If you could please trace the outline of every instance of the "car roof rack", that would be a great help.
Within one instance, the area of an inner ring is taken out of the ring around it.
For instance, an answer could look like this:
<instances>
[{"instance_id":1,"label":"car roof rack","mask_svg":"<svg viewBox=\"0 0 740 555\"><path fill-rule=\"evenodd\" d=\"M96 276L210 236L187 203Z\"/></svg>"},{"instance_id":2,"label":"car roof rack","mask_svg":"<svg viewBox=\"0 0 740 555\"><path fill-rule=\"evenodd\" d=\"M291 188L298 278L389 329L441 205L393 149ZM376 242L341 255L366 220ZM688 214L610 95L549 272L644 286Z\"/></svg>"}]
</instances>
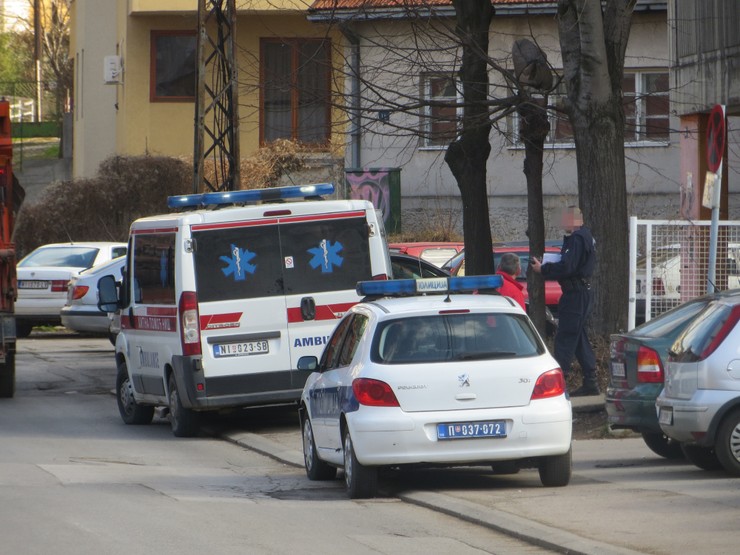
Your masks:
<instances>
[{"instance_id":1,"label":"car roof rack","mask_svg":"<svg viewBox=\"0 0 740 555\"><path fill-rule=\"evenodd\" d=\"M356 290L359 296L372 298L387 297L400 297L433 294L447 294L449 299L450 293L466 293L500 288L503 284L503 279L501 275L483 275L479 276L458 276L412 279L381 280L363 281L357 283Z\"/></svg>"},{"instance_id":2,"label":"car roof rack","mask_svg":"<svg viewBox=\"0 0 740 555\"><path fill-rule=\"evenodd\" d=\"M167 203L169 208L196 209L212 206L222 206L240 204L251 204L261 202L276 202L294 198L303 198L309 200L320 200L325 195L334 194L335 188L333 183L319 183L317 184L268 188L232 191L214 192L173 196L168 197Z\"/></svg>"}]
</instances>

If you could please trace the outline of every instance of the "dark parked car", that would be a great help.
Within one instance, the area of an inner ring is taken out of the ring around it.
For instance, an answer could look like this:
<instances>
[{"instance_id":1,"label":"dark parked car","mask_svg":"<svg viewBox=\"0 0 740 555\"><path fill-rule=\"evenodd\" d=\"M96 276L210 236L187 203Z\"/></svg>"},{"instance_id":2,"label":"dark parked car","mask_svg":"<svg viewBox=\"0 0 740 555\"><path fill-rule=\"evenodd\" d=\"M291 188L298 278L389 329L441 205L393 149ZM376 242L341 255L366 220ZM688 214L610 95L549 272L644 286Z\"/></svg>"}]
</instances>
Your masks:
<instances>
[{"instance_id":1,"label":"dark parked car","mask_svg":"<svg viewBox=\"0 0 740 555\"><path fill-rule=\"evenodd\" d=\"M448 272L425 260L409 255L391 251L390 254L392 270L394 279L412 279L436 277L445 277L449 276Z\"/></svg>"},{"instance_id":2,"label":"dark parked car","mask_svg":"<svg viewBox=\"0 0 740 555\"><path fill-rule=\"evenodd\" d=\"M724 295L738 294L733 291L708 295L691 300L661 315L626 333L612 335L610 351L610 378L606 393L606 407L609 423L613 429L629 429L641 434L648 447L657 454L666 458L681 458L682 451L679 443L666 437L659 426L655 403L664 383L664 370L668 357L668 351L676 339L711 301Z\"/></svg>"}]
</instances>

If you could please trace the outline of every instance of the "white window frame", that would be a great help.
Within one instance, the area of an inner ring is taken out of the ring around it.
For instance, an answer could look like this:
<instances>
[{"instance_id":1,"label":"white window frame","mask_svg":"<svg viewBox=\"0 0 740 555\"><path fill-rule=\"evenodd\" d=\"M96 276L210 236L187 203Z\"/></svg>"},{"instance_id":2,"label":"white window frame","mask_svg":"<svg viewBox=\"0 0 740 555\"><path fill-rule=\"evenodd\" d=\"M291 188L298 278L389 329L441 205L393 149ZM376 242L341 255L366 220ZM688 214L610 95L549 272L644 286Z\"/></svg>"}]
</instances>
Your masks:
<instances>
[{"instance_id":1,"label":"white window frame","mask_svg":"<svg viewBox=\"0 0 740 555\"><path fill-rule=\"evenodd\" d=\"M422 102L426 102L432 99L431 92L431 80L436 79L443 78L452 80L455 83L456 95L454 99L458 107L456 110L457 126L457 131L459 134L462 116L462 97L461 84L452 73L427 73L421 75L421 90ZM434 144L431 140L431 126L432 122L431 111L431 106L425 104L420 111L420 145L419 150L446 150L451 140L444 144ZM454 97L448 96L446 97L435 97L438 99L451 99Z\"/></svg>"},{"instance_id":2,"label":"white window frame","mask_svg":"<svg viewBox=\"0 0 740 555\"><path fill-rule=\"evenodd\" d=\"M640 68L639 70L631 69L625 71L625 75L635 75L635 114L637 130L644 128L645 124L644 92L645 86L645 76L650 74L663 73L668 74L668 68L650 69ZM550 131L544 145L544 149L575 149L574 140L553 142L550 138L550 134L555 130L558 117L567 117L563 114L559 114L552 110L548 110L548 118L550 125ZM519 136L519 115L516 111L508 120L510 132L509 136L511 143L510 150L524 149L524 145ZM670 139L653 140L649 139L625 140L624 147L647 147L666 146L670 145ZM558 95L549 95L549 104L554 106ZM662 95L669 96L669 90L664 93L656 93ZM667 116L670 121L670 104Z\"/></svg>"}]
</instances>

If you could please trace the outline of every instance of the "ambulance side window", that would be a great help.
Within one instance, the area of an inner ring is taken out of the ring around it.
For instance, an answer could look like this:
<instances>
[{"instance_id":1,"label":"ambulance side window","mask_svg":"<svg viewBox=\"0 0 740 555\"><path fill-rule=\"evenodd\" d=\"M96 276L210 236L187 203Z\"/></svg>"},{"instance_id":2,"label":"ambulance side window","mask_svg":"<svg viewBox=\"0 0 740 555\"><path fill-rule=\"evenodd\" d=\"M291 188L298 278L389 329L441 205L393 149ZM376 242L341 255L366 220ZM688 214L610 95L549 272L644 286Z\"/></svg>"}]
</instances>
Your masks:
<instances>
[{"instance_id":1,"label":"ambulance side window","mask_svg":"<svg viewBox=\"0 0 740 555\"><path fill-rule=\"evenodd\" d=\"M134 238L133 273L134 298L136 303L176 305L175 280L175 233L158 233L156 234L138 234Z\"/></svg>"}]
</instances>

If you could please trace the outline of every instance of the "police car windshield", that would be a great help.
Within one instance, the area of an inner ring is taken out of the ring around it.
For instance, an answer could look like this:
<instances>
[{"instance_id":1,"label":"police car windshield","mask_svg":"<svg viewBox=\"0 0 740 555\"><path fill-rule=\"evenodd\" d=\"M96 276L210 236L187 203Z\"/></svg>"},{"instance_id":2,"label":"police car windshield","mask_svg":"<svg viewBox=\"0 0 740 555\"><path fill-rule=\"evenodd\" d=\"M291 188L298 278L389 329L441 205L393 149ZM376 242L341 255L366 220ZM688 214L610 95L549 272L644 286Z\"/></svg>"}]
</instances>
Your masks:
<instances>
[{"instance_id":1,"label":"police car windshield","mask_svg":"<svg viewBox=\"0 0 740 555\"><path fill-rule=\"evenodd\" d=\"M71 246L60 246L58 247L49 247L37 250L30 254L19 263L18 266L25 267L63 267L88 268L92 266L100 249L91 247Z\"/></svg>"},{"instance_id":2,"label":"police car windshield","mask_svg":"<svg viewBox=\"0 0 740 555\"><path fill-rule=\"evenodd\" d=\"M544 347L527 319L522 315L503 313L467 313L423 316L390 320L379 325L375 334L372 356L373 361L385 364L407 364L467 360L483 360L537 356L544 352Z\"/></svg>"}]
</instances>

